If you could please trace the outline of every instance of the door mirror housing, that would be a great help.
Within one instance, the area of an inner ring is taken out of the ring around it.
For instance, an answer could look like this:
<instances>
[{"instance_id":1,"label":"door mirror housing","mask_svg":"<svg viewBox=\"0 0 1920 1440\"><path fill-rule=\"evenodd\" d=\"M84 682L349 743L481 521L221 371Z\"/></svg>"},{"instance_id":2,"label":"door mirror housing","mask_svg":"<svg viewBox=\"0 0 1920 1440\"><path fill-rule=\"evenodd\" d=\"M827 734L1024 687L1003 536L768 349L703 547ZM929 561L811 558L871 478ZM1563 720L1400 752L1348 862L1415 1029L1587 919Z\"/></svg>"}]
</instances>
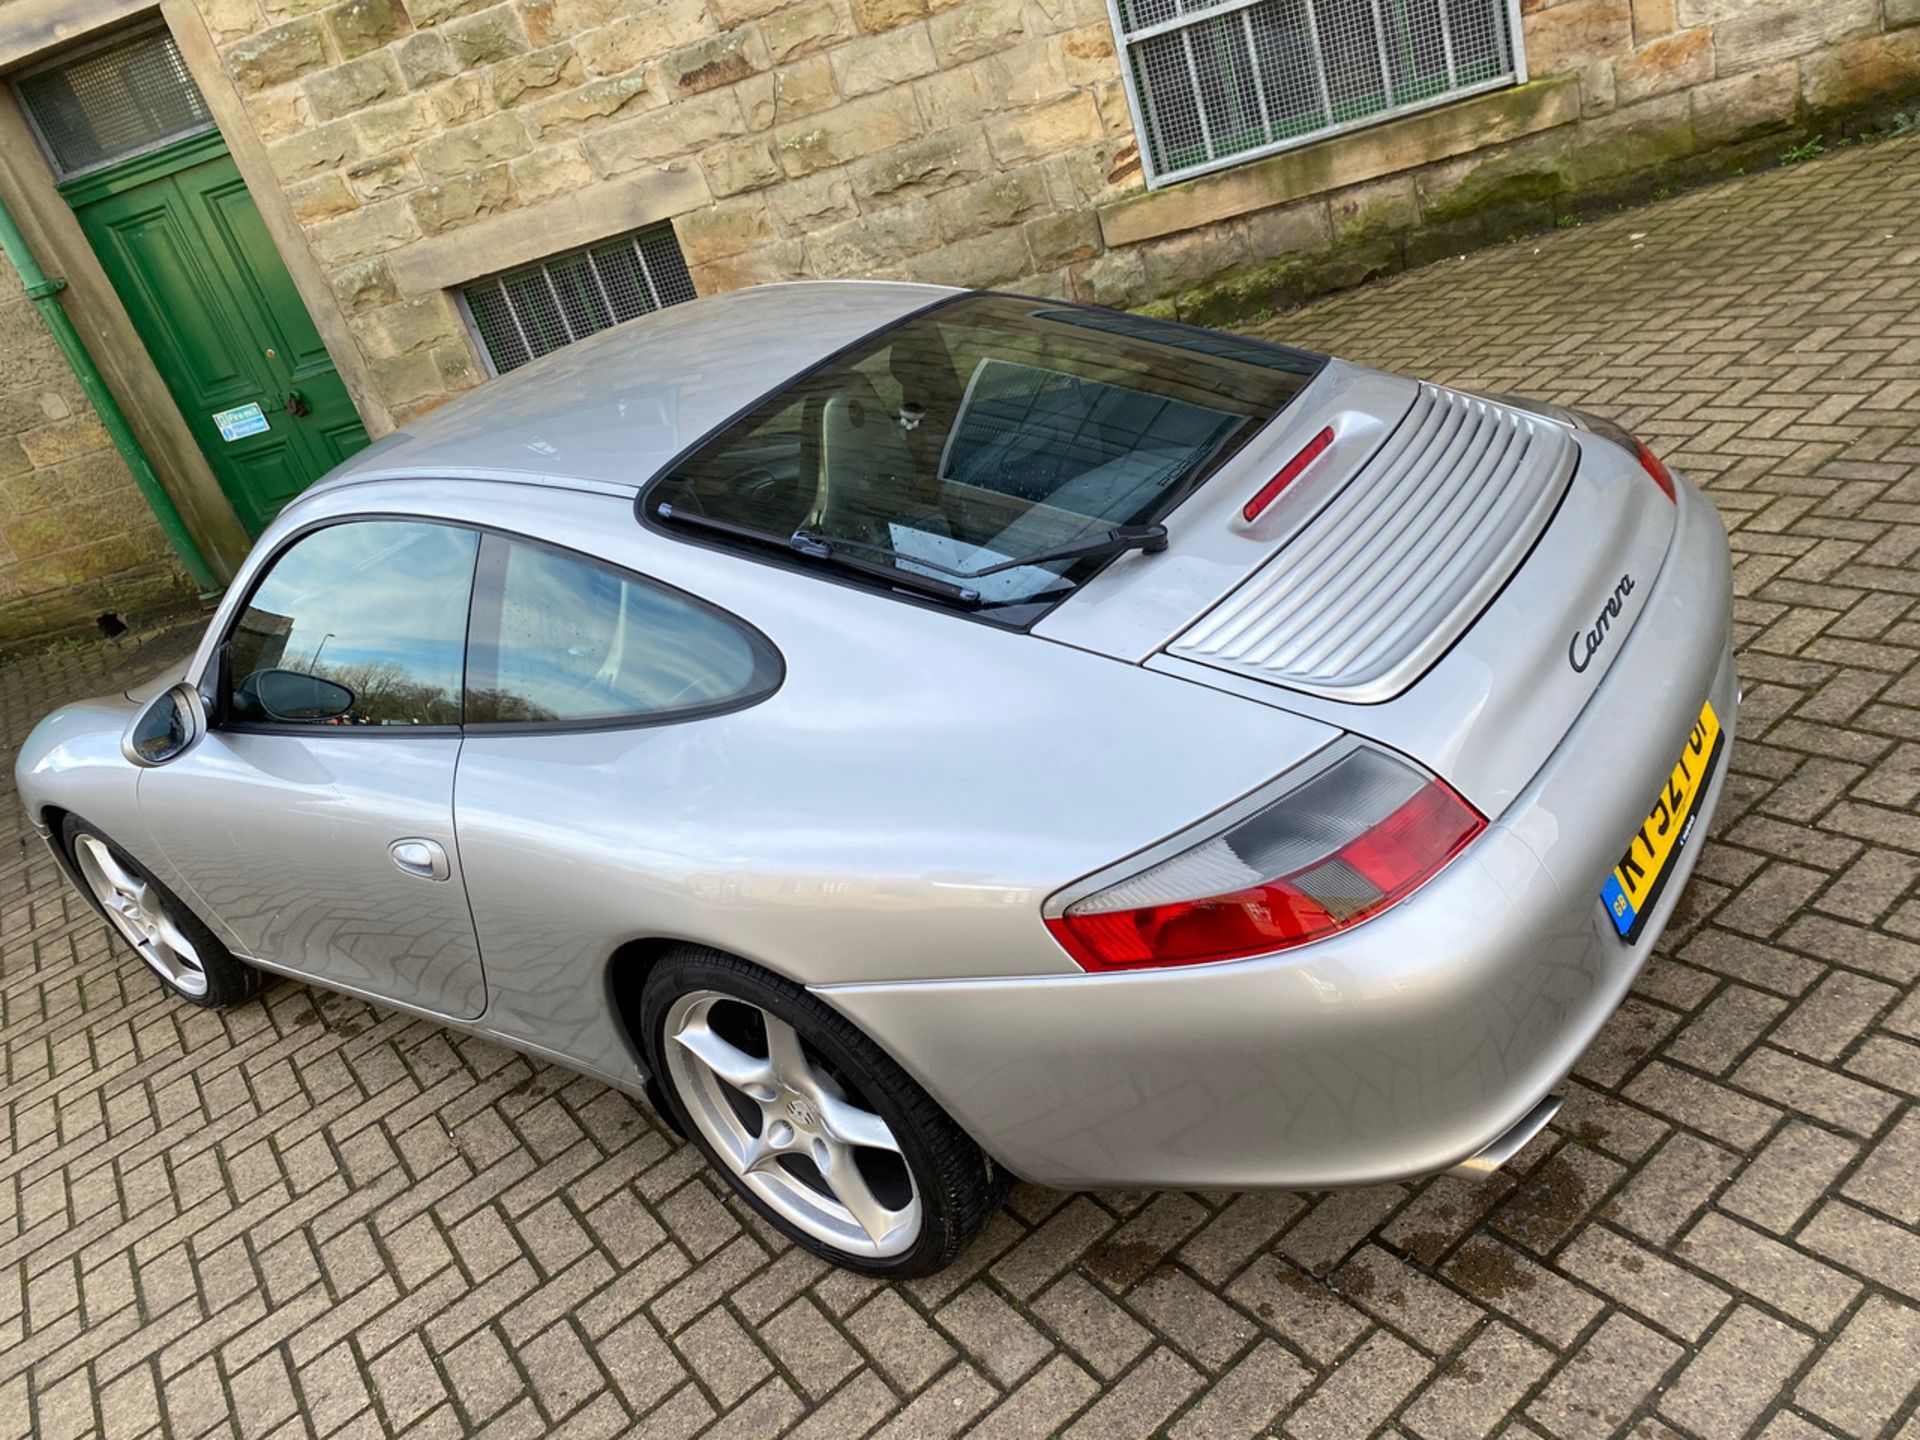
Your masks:
<instances>
[{"instance_id":1,"label":"door mirror housing","mask_svg":"<svg viewBox=\"0 0 1920 1440\"><path fill-rule=\"evenodd\" d=\"M139 713L123 737L123 754L133 763L144 768L165 764L192 748L207 731L208 713L204 698L193 684L182 681L156 697Z\"/></svg>"},{"instance_id":2,"label":"door mirror housing","mask_svg":"<svg viewBox=\"0 0 1920 1440\"><path fill-rule=\"evenodd\" d=\"M316 723L338 719L350 713L357 698L350 688L320 676L288 669L270 668L257 671L247 679L242 688L260 711L274 721Z\"/></svg>"}]
</instances>

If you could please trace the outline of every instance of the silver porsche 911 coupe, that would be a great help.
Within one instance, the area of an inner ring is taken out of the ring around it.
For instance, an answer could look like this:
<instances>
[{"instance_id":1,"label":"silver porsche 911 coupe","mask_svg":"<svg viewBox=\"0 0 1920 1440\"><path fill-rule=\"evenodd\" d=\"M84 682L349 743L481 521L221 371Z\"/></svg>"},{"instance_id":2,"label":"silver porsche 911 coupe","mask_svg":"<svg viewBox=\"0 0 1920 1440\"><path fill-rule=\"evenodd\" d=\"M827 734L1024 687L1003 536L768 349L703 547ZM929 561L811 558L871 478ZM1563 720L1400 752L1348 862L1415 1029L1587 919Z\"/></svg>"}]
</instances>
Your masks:
<instances>
[{"instance_id":1,"label":"silver porsche 911 coupe","mask_svg":"<svg viewBox=\"0 0 1920 1440\"><path fill-rule=\"evenodd\" d=\"M1675 907L1726 777L1736 711L1727 538L1712 506L1621 428L1550 405L1464 393L1249 339L1058 302L893 283L800 283L709 297L619 327L496 380L364 452L289 506L258 542L188 664L136 691L64 707L38 725L17 761L24 803L71 879L167 985L192 1004L230 1005L282 973L465 1028L652 1100L763 1217L798 1243L859 1271L905 1276L948 1263L1019 1176L1058 1187L1324 1188L1501 1164L1550 1120L1557 1086L1627 990Z\"/></svg>"}]
</instances>

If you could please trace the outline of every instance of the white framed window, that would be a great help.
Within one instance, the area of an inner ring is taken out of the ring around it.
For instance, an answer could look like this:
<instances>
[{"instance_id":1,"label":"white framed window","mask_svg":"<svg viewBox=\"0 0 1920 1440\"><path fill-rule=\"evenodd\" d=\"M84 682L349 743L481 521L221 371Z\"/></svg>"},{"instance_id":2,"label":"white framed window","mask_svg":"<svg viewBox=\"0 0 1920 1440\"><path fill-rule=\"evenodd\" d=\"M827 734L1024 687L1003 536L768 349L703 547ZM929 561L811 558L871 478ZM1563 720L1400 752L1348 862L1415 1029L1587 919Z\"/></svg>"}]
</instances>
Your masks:
<instances>
[{"instance_id":1,"label":"white framed window","mask_svg":"<svg viewBox=\"0 0 1920 1440\"><path fill-rule=\"evenodd\" d=\"M1108 0L1122 55L1122 69L1150 189L1459 98L1526 80L1518 0Z\"/></svg>"},{"instance_id":2,"label":"white framed window","mask_svg":"<svg viewBox=\"0 0 1920 1440\"><path fill-rule=\"evenodd\" d=\"M493 374L501 374L615 324L697 296L672 228L662 225L569 252L463 285L457 295L484 358Z\"/></svg>"}]
</instances>

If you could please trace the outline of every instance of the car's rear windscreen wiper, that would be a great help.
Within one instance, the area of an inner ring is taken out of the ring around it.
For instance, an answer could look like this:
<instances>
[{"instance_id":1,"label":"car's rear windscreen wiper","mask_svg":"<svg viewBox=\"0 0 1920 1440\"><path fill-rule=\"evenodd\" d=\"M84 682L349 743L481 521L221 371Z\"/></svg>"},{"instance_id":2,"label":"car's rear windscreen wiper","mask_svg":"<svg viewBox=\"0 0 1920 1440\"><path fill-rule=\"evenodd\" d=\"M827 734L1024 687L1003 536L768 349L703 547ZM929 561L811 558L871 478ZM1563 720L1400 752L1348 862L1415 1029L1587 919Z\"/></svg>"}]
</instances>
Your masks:
<instances>
[{"instance_id":1,"label":"car's rear windscreen wiper","mask_svg":"<svg viewBox=\"0 0 1920 1440\"><path fill-rule=\"evenodd\" d=\"M713 531L868 577L885 585L941 599L970 609L980 607L982 597L977 589L901 569L891 565L866 561L844 552L833 542L801 530L785 538L757 529L678 509L666 502L655 505L654 514L663 522Z\"/></svg>"}]
</instances>

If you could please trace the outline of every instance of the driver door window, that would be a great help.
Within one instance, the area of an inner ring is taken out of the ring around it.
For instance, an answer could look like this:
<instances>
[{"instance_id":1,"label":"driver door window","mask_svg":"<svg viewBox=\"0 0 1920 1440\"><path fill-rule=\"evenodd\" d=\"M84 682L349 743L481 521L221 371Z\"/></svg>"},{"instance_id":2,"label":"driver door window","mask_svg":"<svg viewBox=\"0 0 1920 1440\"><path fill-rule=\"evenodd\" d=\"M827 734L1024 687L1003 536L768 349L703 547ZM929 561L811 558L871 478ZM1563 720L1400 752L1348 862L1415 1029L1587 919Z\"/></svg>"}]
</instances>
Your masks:
<instances>
[{"instance_id":1,"label":"driver door window","mask_svg":"<svg viewBox=\"0 0 1920 1440\"><path fill-rule=\"evenodd\" d=\"M274 561L232 629L227 650L225 720L241 726L414 727L459 725L468 610L479 537L476 532L438 523L381 520L341 523L299 539Z\"/></svg>"}]
</instances>

